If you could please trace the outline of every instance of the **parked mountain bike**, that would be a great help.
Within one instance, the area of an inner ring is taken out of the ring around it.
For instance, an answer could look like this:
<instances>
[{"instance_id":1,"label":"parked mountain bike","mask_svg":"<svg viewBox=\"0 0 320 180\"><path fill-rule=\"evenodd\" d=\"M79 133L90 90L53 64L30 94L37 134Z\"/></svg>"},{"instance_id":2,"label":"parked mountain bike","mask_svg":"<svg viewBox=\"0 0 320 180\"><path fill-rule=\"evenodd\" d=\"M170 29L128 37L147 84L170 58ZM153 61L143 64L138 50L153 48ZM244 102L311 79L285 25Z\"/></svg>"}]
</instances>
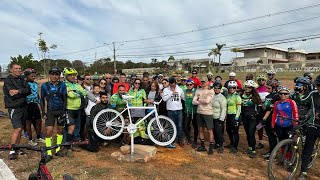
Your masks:
<instances>
[{"instance_id":1,"label":"parked mountain bike","mask_svg":"<svg viewBox=\"0 0 320 180\"><path fill-rule=\"evenodd\" d=\"M154 114L154 116L149 122L147 128L147 134L152 141L156 144L161 146L165 146L171 144L175 139L177 134L177 130L175 125L173 121L169 118L165 116L158 115L156 106L161 102L154 102L152 107L135 107L129 106L129 100L135 96L131 96L123 95L122 98L126 103L126 107L121 113L113 109L106 109L99 112L95 117L93 123L93 127L96 134L101 138L107 140L111 140L116 138L120 136L125 128L131 136L131 153L133 153L133 134L138 130L138 125L148 118ZM135 123L133 123L130 111L136 109L144 109L150 111L146 116L140 119ZM125 124L125 119L122 115L127 111L129 123Z\"/></svg>"},{"instance_id":2,"label":"parked mountain bike","mask_svg":"<svg viewBox=\"0 0 320 180\"><path fill-rule=\"evenodd\" d=\"M53 179L46 165L46 161L45 160L47 156L47 150L51 150L55 149L59 147L71 147L72 145L79 144L86 144L89 142L85 141L80 141L82 142L67 143L59 145L57 145L49 147L42 147L26 145L14 145L16 144L10 145L4 145L0 146L0 150L13 150L17 151L18 150L23 149L40 152L41 156L40 160L38 164L38 169L30 174L28 178L28 180L53 180ZM63 176L63 180L75 180L70 175L66 174L64 175Z\"/></svg>"},{"instance_id":3,"label":"parked mountain bike","mask_svg":"<svg viewBox=\"0 0 320 180\"><path fill-rule=\"evenodd\" d=\"M301 159L304 145L305 141L305 129L308 127L313 127L318 128L308 122L304 121L298 121L299 124L289 133L289 138L281 141L276 146L273 150L270 156L268 164L268 175L270 180L279 179L293 179L301 165ZM318 139L314 147L308 168L311 168L315 162L319 152L320 144L320 140Z\"/></svg>"}]
</instances>

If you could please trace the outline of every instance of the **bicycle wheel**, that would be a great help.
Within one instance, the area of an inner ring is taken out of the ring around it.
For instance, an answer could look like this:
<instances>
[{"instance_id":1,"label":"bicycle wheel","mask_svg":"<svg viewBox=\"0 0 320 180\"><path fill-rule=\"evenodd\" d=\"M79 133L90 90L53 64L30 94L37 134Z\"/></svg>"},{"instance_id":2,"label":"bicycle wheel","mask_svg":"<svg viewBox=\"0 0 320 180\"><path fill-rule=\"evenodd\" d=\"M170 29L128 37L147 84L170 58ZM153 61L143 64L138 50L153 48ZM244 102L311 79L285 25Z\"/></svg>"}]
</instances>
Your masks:
<instances>
[{"instance_id":1,"label":"bicycle wheel","mask_svg":"<svg viewBox=\"0 0 320 180\"><path fill-rule=\"evenodd\" d=\"M317 158L318 153L320 149L320 142L319 138L318 138L314 146L314 148L311 156L310 163L309 163L307 168L310 169L312 167L315 162Z\"/></svg>"},{"instance_id":2,"label":"bicycle wheel","mask_svg":"<svg viewBox=\"0 0 320 180\"><path fill-rule=\"evenodd\" d=\"M301 163L301 153L302 147L301 142L298 146L298 148L295 148L295 142L291 139L285 139L277 144L275 148L273 150L270 156L268 164L268 173L269 179L273 180L276 179L292 179L295 175Z\"/></svg>"},{"instance_id":3,"label":"bicycle wheel","mask_svg":"<svg viewBox=\"0 0 320 180\"><path fill-rule=\"evenodd\" d=\"M120 136L123 131L125 123L124 120L123 116L117 111L112 109L105 109L101 111L100 111L95 117L93 121L93 128L96 134L101 138L105 140L111 140L116 138Z\"/></svg>"},{"instance_id":4,"label":"bicycle wheel","mask_svg":"<svg viewBox=\"0 0 320 180\"><path fill-rule=\"evenodd\" d=\"M148 134L151 140L156 144L161 146L165 146L171 144L175 139L177 134L177 130L175 125L173 121L170 118L160 115L157 121L156 117L152 118L149 123L147 129Z\"/></svg>"}]
</instances>

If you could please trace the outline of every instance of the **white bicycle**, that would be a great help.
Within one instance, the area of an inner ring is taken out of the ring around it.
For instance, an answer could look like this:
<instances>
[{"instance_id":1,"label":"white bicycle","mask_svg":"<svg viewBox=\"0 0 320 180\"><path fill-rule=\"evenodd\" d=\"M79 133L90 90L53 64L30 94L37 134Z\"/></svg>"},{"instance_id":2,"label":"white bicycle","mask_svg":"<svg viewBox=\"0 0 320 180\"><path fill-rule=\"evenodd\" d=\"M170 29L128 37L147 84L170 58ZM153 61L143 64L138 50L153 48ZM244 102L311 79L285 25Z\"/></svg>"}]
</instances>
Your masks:
<instances>
[{"instance_id":1,"label":"white bicycle","mask_svg":"<svg viewBox=\"0 0 320 180\"><path fill-rule=\"evenodd\" d=\"M105 109L99 112L95 117L93 123L93 127L96 134L101 138L107 140L112 140L120 136L125 128L131 136L131 151L133 154L133 134L138 130L138 125L149 117L153 114L156 116L149 121L147 128L147 133L150 139L156 144L162 146L166 146L172 143L175 139L177 134L177 130L175 125L173 121L169 118L165 116L159 115L158 114L156 106L160 104L160 102L154 102L152 107L135 107L129 106L129 100L135 96L122 95L122 99L126 102L126 107L121 113L113 109ZM132 122L130 111L132 109L145 109L151 110L146 116L140 119L135 123ZM125 120L122 114L125 112L129 113L128 114L129 123L125 125Z\"/></svg>"}]
</instances>

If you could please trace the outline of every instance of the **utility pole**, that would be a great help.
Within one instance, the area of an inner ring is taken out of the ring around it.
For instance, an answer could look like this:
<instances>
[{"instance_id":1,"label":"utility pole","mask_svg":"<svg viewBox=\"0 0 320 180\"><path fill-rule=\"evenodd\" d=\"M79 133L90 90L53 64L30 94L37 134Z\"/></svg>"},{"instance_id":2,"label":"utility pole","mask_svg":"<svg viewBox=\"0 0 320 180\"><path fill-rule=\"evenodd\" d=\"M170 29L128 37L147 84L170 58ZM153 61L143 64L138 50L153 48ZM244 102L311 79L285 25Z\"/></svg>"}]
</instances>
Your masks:
<instances>
[{"instance_id":1,"label":"utility pole","mask_svg":"<svg viewBox=\"0 0 320 180\"><path fill-rule=\"evenodd\" d=\"M114 74L116 75L117 74L116 63L116 55L115 42L113 42L113 50L114 64Z\"/></svg>"}]
</instances>

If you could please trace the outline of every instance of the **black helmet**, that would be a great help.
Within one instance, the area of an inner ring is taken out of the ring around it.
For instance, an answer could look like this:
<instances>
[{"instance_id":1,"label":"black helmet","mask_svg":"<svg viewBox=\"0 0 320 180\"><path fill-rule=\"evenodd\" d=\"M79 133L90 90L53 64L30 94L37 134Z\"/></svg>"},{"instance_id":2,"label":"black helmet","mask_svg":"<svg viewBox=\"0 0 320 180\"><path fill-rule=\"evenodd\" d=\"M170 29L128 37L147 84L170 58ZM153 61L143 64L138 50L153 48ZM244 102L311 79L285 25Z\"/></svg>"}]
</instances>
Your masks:
<instances>
[{"instance_id":1,"label":"black helmet","mask_svg":"<svg viewBox=\"0 0 320 180\"><path fill-rule=\"evenodd\" d=\"M26 77L31 74L33 73L37 73L35 72L37 71L31 68L29 68L25 70L24 73L25 78Z\"/></svg>"},{"instance_id":2,"label":"black helmet","mask_svg":"<svg viewBox=\"0 0 320 180\"><path fill-rule=\"evenodd\" d=\"M309 85L311 83L309 78L307 77L300 77L296 78L294 82L296 83L300 83L304 85Z\"/></svg>"},{"instance_id":3,"label":"black helmet","mask_svg":"<svg viewBox=\"0 0 320 180\"><path fill-rule=\"evenodd\" d=\"M305 73L304 73L303 77L308 77L311 81L313 74L311 72L307 72Z\"/></svg>"},{"instance_id":4,"label":"black helmet","mask_svg":"<svg viewBox=\"0 0 320 180\"><path fill-rule=\"evenodd\" d=\"M49 74L54 73L56 73L60 75L61 74L61 70L57 67L51 67L49 70Z\"/></svg>"},{"instance_id":5,"label":"black helmet","mask_svg":"<svg viewBox=\"0 0 320 180\"><path fill-rule=\"evenodd\" d=\"M314 82L316 85L320 85L320 75L318 75L315 80Z\"/></svg>"},{"instance_id":6,"label":"black helmet","mask_svg":"<svg viewBox=\"0 0 320 180\"><path fill-rule=\"evenodd\" d=\"M176 79L174 77L170 77L168 81L169 81L169 85L170 84L176 83Z\"/></svg>"}]
</instances>

